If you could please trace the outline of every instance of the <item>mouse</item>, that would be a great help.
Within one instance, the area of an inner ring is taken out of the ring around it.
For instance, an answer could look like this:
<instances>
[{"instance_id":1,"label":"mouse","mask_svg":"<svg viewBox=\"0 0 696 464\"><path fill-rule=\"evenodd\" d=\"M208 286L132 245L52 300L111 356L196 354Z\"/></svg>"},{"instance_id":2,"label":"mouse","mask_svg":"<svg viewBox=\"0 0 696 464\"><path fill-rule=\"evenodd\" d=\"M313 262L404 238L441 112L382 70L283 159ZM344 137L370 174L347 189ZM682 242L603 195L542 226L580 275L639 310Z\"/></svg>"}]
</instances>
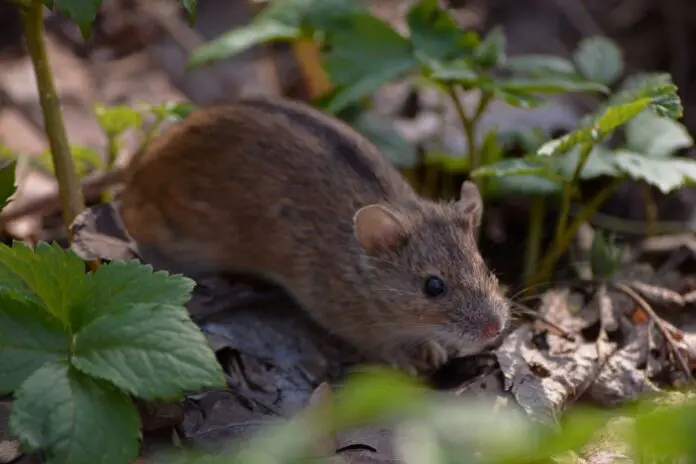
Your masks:
<instances>
[{"instance_id":1,"label":"mouse","mask_svg":"<svg viewBox=\"0 0 696 464\"><path fill-rule=\"evenodd\" d=\"M416 376L431 373L453 358L478 353L504 330L509 318L509 302L502 293L497 278L487 266L478 249L475 232L481 221L483 202L477 186L469 180L462 183L457 201L438 201L419 196L377 146L345 122L306 103L281 97L246 97L224 104L197 109L183 120L167 128L127 166L117 209L125 229L135 241L139 257L156 268L196 279L226 273L255 275L281 286L319 326L345 341L376 362L383 362Z\"/></svg>"}]
</instances>

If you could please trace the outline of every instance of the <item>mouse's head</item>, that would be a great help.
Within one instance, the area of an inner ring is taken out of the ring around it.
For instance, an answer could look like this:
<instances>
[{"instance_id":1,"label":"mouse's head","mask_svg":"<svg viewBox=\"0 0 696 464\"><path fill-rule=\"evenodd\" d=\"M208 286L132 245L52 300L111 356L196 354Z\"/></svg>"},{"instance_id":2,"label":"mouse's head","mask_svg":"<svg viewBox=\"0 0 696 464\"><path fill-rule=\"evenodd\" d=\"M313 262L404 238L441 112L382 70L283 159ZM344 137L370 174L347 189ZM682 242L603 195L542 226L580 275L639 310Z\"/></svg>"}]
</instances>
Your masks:
<instances>
[{"instance_id":1,"label":"mouse's head","mask_svg":"<svg viewBox=\"0 0 696 464\"><path fill-rule=\"evenodd\" d=\"M391 336L404 338L407 342L428 339L436 341L452 353L461 355L477 351L497 336L508 322L509 304L500 291L497 279L487 267L478 250L474 233L481 219L482 199L476 186L470 182L462 184L460 200L452 203L436 203L423 200L404 206L376 204L366 206L357 211L354 218L355 236L364 253L364 264L369 276L369 289L378 302L385 327L392 329Z\"/></svg>"}]
</instances>

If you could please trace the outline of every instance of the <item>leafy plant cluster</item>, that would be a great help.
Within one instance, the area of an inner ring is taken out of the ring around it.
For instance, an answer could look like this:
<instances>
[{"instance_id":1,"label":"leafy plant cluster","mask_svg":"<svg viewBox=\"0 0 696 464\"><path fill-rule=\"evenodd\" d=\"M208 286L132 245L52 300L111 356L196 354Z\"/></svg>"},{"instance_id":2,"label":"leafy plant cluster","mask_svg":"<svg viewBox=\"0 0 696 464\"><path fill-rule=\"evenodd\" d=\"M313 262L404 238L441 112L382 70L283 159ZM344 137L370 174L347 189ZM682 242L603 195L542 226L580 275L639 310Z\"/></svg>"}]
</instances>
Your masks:
<instances>
[{"instance_id":1,"label":"leafy plant cluster","mask_svg":"<svg viewBox=\"0 0 696 464\"><path fill-rule=\"evenodd\" d=\"M95 104L93 110L97 121L107 141L106 157L93 147L71 144L70 149L71 156L74 161L77 175L81 178L95 171L105 171L115 168L115 164L123 150L123 139L127 132L131 130L137 131L139 138L139 147L138 151L142 151L158 133L164 123L181 120L189 114L193 108L192 104L181 102L165 102L154 105L141 103L134 106L120 105L108 107L102 104ZM38 154L30 154L19 153L4 145L0 144L0 159L16 161L24 159L32 166L55 175L52 159L52 153L50 147Z\"/></svg>"},{"instance_id":2,"label":"leafy plant cluster","mask_svg":"<svg viewBox=\"0 0 696 464\"><path fill-rule=\"evenodd\" d=\"M480 181L485 195L502 181L528 179L527 185L555 186L540 192L532 189L538 200L559 189L564 211L577 191L578 181L594 169L618 179L639 178L636 165L663 162L663 169L674 169L674 152L692 142L674 135L657 142L638 125L670 127L673 135L678 132L672 120L681 116L681 105L668 75L628 82L570 134L552 141L532 140L532 154L516 160L504 160L500 134L489 132L479 147L475 137L478 121L493 98L526 108L542 104L544 94L583 91L606 93L622 73L619 50L603 38L582 42L572 61L542 56L505 57L505 36L499 28L484 36L461 30L435 0L421 0L408 12L409 37L403 36L355 2L344 0L286 0L272 3L249 25L208 44L192 57L192 65L214 61L263 41L311 39L321 44L324 68L336 87L317 104L368 129L369 121L356 116L361 103L385 82L411 74L451 95L469 144L466 156L450 157L467 160L464 169ZM28 449L42 451L48 463L130 462L138 452L138 417L132 399L178 399L184 391L225 384L212 352L184 309L194 283L188 279L159 272L135 262L85 263L73 253L42 242L33 249L17 243L0 247L0 393L15 393L10 429ZM315 438L324 432L397 413L415 415L416 440L404 442L404 457L414 462L476 462L472 442L498 449L497 462L535 462L583 443L607 416L602 412L573 418L559 435L537 432L513 418L485 421L489 414L475 414L475 406L443 407L429 403L424 389L392 374L375 373L345 386L329 417L323 413L302 415L290 425L270 430L235 462L267 462L303 462ZM56 9L74 20L87 38L101 1L14 0L21 6L23 27L37 78L50 150L38 158L39 164L56 172L67 226L83 207L77 178L89 170L113 167L125 130L139 130L145 147L161 122L170 117L185 117L190 107L176 106L132 108L95 106L95 113L108 141L105 161L89 148L69 146L44 46L43 6ZM636 449L688 453L693 405L640 419L632 431ZM580 219L586 220L604 198L597 197L571 222L560 222L550 257L560 252ZM12 161L0 171L0 206L4 207L14 193L16 154L7 155ZM461 106L457 93L474 90L481 94L477 108L470 114ZM626 124L627 141L621 150L604 143L617 128ZM677 183L648 175L642 179L668 189ZM194 21L196 0L179 0ZM145 114L155 117L154 128L143 130ZM680 170L682 183L691 178L690 167ZM550 270L554 259L541 262Z\"/></svg>"},{"instance_id":3,"label":"leafy plant cluster","mask_svg":"<svg viewBox=\"0 0 696 464\"><path fill-rule=\"evenodd\" d=\"M154 270L136 261L125 261L102 264L82 261L74 252L41 242L33 249L24 243L0 244L0 395L14 393L9 425L10 433L19 438L26 450L42 452L45 463L125 463L134 460L139 453L140 420L134 400L177 400L187 391L226 385L223 373L203 334L190 318L185 305L195 284L191 279ZM143 142L148 144L159 124L172 117L182 117L188 112L186 105L166 104L141 109L95 106L95 114L108 140L108 155L105 161L93 149L69 146L45 50L43 24L43 7L55 8L77 21L84 34L88 36L91 23L101 2L18 0L25 36L35 72L50 149L36 158L36 164L55 172L60 187L62 204L67 226L83 207L77 173L83 174L92 168L111 168L121 148L121 137L127 129L140 129ZM5 164L0 170L0 210L9 203L16 191L15 172L19 155L4 147L0 147ZM154 128L142 132L143 113L154 116ZM196 2L181 0L192 11Z\"/></svg>"},{"instance_id":4,"label":"leafy plant cluster","mask_svg":"<svg viewBox=\"0 0 696 464\"><path fill-rule=\"evenodd\" d=\"M331 442L331 435L337 431L377 423L398 423L392 438L396 458L407 464L454 464L475 463L508 464L576 462L570 453L581 451L586 445L615 446L607 450L627 452L626 457L637 462L689 462L696 457L691 430L696 417L696 401L692 400L661 407L658 401L647 399L609 411L583 407L568 413L560 430L530 422L521 412L511 409L495 410L491 402L480 399L473 401L458 397L445 397L434 394L412 380L388 371L375 369L353 376L343 385L333 401L319 401L287 422L269 427L239 449L215 456L189 452L178 456L164 455L160 462L208 464L254 464L269 463L284 464L344 462L339 456L317 457L317 443Z\"/></svg>"},{"instance_id":5,"label":"leafy plant cluster","mask_svg":"<svg viewBox=\"0 0 696 464\"><path fill-rule=\"evenodd\" d=\"M549 55L506 56L504 31L496 27L483 38L474 32L461 30L447 11L439 8L437 0L420 0L407 12L407 37L351 0L291 0L270 3L250 24L235 29L204 45L191 56L190 66L197 66L231 56L254 45L272 41L313 40L322 47L322 66L336 88L315 103L342 118L379 143L399 167L412 167L418 160L413 151L379 137L360 118L359 104L386 82L413 75L426 85L433 85L449 95L456 108L468 144L466 154L429 153L420 161L448 174L468 173L478 182L484 196L521 194L533 197L525 273L528 284L548 280L558 258L567 250L574 233L626 179L639 180L666 193L696 180L695 162L674 156L680 149L690 147L694 142L678 120L683 111L669 74L638 75L626 79L611 96L611 90L624 74L622 53L616 44L604 37L591 37L581 41L570 59ZM593 92L610 96L600 104L598 110L582 119L578 129L556 140L525 136L530 154L518 159L507 158L502 137L494 128L486 134L480 144L476 141L477 125L492 99L501 99L514 106L530 108L544 104L543 95L571 92ZM577 199L580 181L602 176L617 179L593 198L582 201L584 208L569 222L571 201ZM551 245L542 254L542 222L548 199L560 202L560 216ZM477 107L468 113L461 103L460 92L476 91L479 95ZM618 148L607 143L611 135L625 124L625 143ZM424 193L441 194L427 184ZM426 184L433 183L437 176L427 176Z\"/></svg>"}]
</instances>

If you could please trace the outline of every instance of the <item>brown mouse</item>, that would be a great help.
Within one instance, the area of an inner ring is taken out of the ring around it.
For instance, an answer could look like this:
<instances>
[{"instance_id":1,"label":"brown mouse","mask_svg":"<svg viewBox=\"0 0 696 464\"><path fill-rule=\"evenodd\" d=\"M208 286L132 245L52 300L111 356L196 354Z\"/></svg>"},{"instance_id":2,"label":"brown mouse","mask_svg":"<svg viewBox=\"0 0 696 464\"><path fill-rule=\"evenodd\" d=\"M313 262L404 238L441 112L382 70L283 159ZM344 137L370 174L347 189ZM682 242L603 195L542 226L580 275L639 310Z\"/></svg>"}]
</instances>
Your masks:
<instances>
[{"instance_id":1,"label":"brown mouse","mask_svg":"<svg viewBox=\"0 0 696 464\"><path fill-rule=\"evenodd\" d=\"M282 285L321 326L367 353L413 373L429 373L452 357L476 352L498 335L508 321L509 306L478 251L474 236L482 211L482 201L476 185L466 181L461 188L461 200L452 203L436 202L419 197L373 144L344 123L305 104L288 100L259 98L241 100L233 104L198 110L163 133L130 165L120 203L120 215L144 260L159 268L196 278L227 272L255 273Z\"/></svg>"}]
</instances>

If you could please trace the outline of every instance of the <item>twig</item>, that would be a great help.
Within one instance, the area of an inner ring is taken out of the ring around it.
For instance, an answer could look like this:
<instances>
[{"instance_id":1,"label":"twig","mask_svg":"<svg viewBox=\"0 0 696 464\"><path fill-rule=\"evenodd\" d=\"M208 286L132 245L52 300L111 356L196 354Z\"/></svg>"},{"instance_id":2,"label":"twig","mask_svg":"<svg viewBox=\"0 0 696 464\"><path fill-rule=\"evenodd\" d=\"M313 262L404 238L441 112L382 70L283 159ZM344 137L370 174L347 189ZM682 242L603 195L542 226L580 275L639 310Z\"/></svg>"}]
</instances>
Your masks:
<instances>
[{"instance_id":1,"label":"twig","mask_svg":"<svg viewBox=\"0 0 696 464\"><path fill-rule=\"evenodd\" d=\"M543 323L551 328L557 332L559 336L560 336L566 340L571 342L575 341L575 337L564 329L555 323L551 321L537 312L528 307L517 302L510 302L516 308L516 312L537 320Z\"/></svg>"},{"instance_id":2,"label":"twig","mask_svg":"<svg viewBox=\"0 0 696 464\"><path fill-rule=\"evenodd\" d=\"M23 204L18 201L17 203L11 202L0 214L0 228L5 226L9 222L18 219L27 215L37 214L48 215L59 212L61 208L60 197L58 192L52 192L27 201ZM118 168L107 172L101 172L83 180L80 187L83 195L87 198L91 198L98 197L103 190L121 182L121 177L123 172L122 168Z\"/></svg>"},{"instance_id":3,"label":"twig","mask_svg":"<svg viewBox=\"0 0 696 464\"><path fill-rule=\"evenodd\" d=\"M658 328L665 338L667 345L682 369L683 369L686 376L687 382L691 377L691 370L688 364L679 351L674 339L665 325L663 320L657 315L649 304L639 295L627 285L617 282L609 282L615 289L627 295L654 321Z\"/></svg>"}]
</instances>

